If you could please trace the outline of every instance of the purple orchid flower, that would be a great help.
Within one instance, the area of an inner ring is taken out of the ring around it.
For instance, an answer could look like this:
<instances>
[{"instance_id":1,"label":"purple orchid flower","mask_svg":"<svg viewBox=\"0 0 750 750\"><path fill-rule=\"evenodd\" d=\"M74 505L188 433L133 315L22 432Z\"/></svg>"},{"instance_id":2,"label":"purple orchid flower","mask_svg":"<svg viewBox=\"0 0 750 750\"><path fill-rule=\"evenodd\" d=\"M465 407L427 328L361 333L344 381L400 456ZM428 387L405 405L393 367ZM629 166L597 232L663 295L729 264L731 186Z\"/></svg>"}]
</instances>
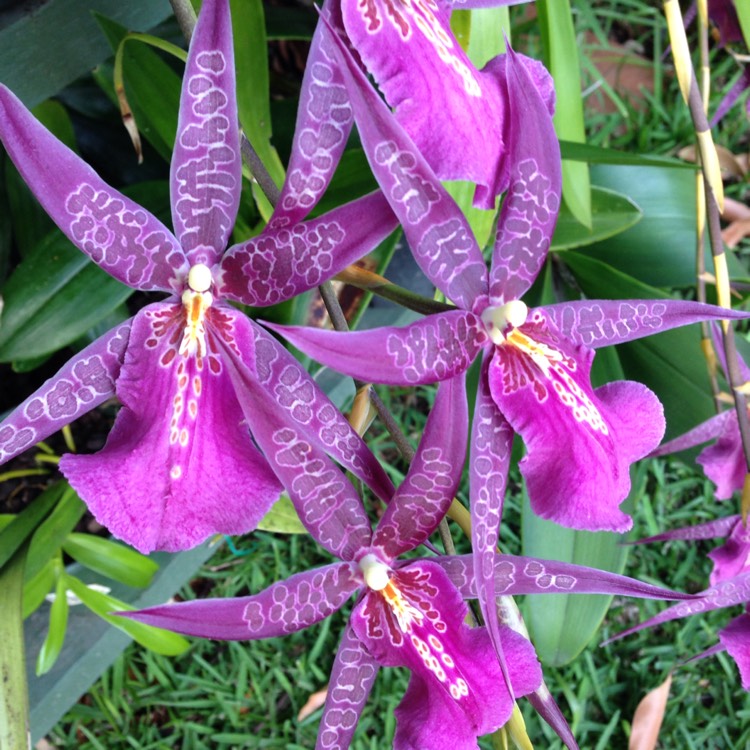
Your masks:
<instances>
[{"instance_id":1,"label":"purple orchid flower","mask_svg":"<svg viewBox=\"0 0 750 750\"><path fill-rule=\"evenodd\" d=\"M743 488L748 472L740 431L738 418L735 409L729 409L715 415L682 435L661 445L651 452L650 456L654 457L677 453L715 439L715 443L703 449L696 458L696 462L703 467L705 474L716 486L715 497L719 500L729 499L734 492ZM715 350L723 371L727 372L724 348L720 329L716 326L712 326L712 336ZM750 369L738 353L738 365L743 382L750 381Z\"/></svg>"},{"instance_id":2,"label":"purple orchid flower","mask_svg":"<svg viewBox=\"0 0 750 750\"><path fill-rule=\"evenodd\" d=\"M520 299L533 282L545 259L558 210L561 179L559 151L549 112L523 64L510 51L507 60L508 99L519 104L510 117L508 146L514 170L500 216L490 274L467 222L421 154L368 83L342 43L336 46L363 144L373 171L400 221L417 262L429 279L461 308L431 316L408 326L343 334L307 328L271 326L301 350L348 375L386 384L415 385L444 380L465 372L481 352L483 358L471 442L470 471L472 538L482 613L494 633L494 595L492 571L513 433L517 432L528 446L521 465L535 513L575 529L627 531L632 519L617 508L630 491L629 466L652 450L665 430L662 409L655 395L640 383L618 381L593 390L589 376L595 348L628 341L699 320L745 316L715 307L670 299L568 302L529 310Z\"/></svg>"},{"instance_id":3,"label":"purple orchid flower","mask_svg":"<svg viewBox=\"0 0 750 750\"><path fill-rule=\"evenodd\" d=\"M255 595L229 599L199 600L120 614L154 625L201 637L243 640L281 636L310 626L339 610L352 595L358 595L335 660L316 748L347 748L379 666L405 666L413 672L408 689L396 712L398 722L394 744L396 750L475 750L477 736L494 730L510 717L514 696L528 694L541 684L541 672L530 642L507 627L501 628L500 635L514 694L507 690L486 628L468 628L464 599L477 596L470 556L398 559L429 539L452 501L461 476L466 446L467 407L463 380L457 377L441 383L414 461L374 531L353 486L317 446L308 441L286 412L278 410L263 379L273 382L274 363L263 362L259 383L239 360L231 360L230 369L255 436L290 495L304 524L318 541L342 562L295 574ZM660 598L690 598L614 574L562 563L497 555L491 571L499 593L605 592Z\"/></svg>"},{"instance_id":4,"label":"purple orchid flower","mask_svg":"<svg viewBox=\"0 0 750 750\"><path fill-rule=\"evenodd\" d=\"M750 573L746 572L717 583L699 594L694 600L681 602L668 608L657 615L609 639L607 643L620 639L641 630L659 625L672 620L740 604L746 604L746 612L730 621L726 627L719 631L719 643L693 658L703 658L726 650L736 663L740 672L743 688L750 691L750 613L748 613L750 598Z\"/></svg>"},{"instance_id":5,"label":"purple orchid flower","mask_svg":"<svg viewBox=\"0 0 750 750\"><path fill-rule=\"evenodd\" d=\"M168 292L167 300L151 304L83 350L0 424L0 464L116 394L123 404L104 450L92 456L64 455L59 467L101 523L144 553L158 548L172 551L190 547L214 533L240 534L254 528L280 492L280 485L243 424L235 391L226 368L227 358L240 358L252 371L259 336L268 347L268 337L227 301L263 306L287 299L320 283L377 245L396 225L384 197L373 194L302 224L299 217L223 252L232 230L240 198L241 172L230 15L227 0L205 0L190 48L182 90L177 136L170 173L174 235L155 217L103 182L88 165L51 135L6 88L0 86L0 137L10 156L46 211L74 244L108 273L134 289ZM289 364L291 378L278 393L280 408L312 410L315 439L325 443L323 414L335 409L306 376ZM329 436L339 460L375 480L381 496L387 496L391 486L378 464L367 464L363 443L354 432Z\"/></svg>"},{"instance_id":6,"label":"purple orchid flower","mask_svg":"<svg viewBox=\"0 0 750 750\"><path fill-rule=\"evenodd\" d=\"M284 212L303 211L321 197L341 156L353 124L349 95L332 38L326 28L327 22L356 58L359 69L370 71L404 129L410 135L440 178L470 180L478 184L474 202L482 208L494 208L495 198L507 188L509 171L507 141L512 101L507 81L507 56L501 55L490 61L481 72L476 69L461 48L450 29L449 19L452 8L475 8L514 4L527 0L422 0L415 4L401 4L386 0L327 0L321 12L322 17L312 41L301 91L293 153L279 206ZM539 62L521 55L515 56L551 110L554 93L552 79Z\"/></svg>"},{"instance_id":7,"label":"purple orchid flower","mask_svg":"<svg viewBox=\"0 0 750 750\"><path fill-rule=\"evenodd\" d=\"M713 562L713 569L709 580L712 586L750 572L750 531L744 523L740 514L727 517L691 526L675 529L629 543L630 544L643 544L664 541L686 540L691 541L727 537L725 544L708 553Z\"/></svg>"}]
</instances>

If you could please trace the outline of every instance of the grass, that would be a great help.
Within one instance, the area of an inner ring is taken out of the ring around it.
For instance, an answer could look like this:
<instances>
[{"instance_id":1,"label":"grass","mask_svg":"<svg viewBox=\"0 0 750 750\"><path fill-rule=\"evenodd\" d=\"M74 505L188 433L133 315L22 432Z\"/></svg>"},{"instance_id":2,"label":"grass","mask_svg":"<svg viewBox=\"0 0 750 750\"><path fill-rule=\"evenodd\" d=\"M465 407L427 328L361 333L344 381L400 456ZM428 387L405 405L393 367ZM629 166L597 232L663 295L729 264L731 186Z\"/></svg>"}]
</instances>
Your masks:
<instances>
[{"instance_id":1,"label":"grass","mask_svg":"<svg viewBox=\"0 0 750 750\"><path fill-rule=\"evenodd\" d=\"M348 608L318 626L285 638L253 643L219 643L196 640L188 653L176 659L163 658L132 645L52 731L48 741L60 749L146 750L152 748L284 748L300 750L314 746L321 709L301 720L296 719L309 697L325 687ZM663 604L615 600L596 639L574 663L563 668L545 668L545 675L582 748L600 749L626 747L633 713L640 698L674 670L674 679L660 738L661 747L734 749L750 746L750 697L741 690L735 664L724 654L680 667L678 663L715 643L716 633L734 613L722 611L670 623L601 648L596 643L661 610ZM654 74L653 92L644 94L645 107L607 88L591 89L588 98L613 100L614 111L606 114L591 106L587 117L591 143L647 153L671 153L693 141L692 127L667 64L662 61L666 36L659 6L637 0L574 2L577 27L586 71L591 71L590 48L607 40L626 20ZM258 533L237 543L249 555L237 556L224 545L181 597L244 595L296 571L330 561L309 538ZM717 512L711 485L693 468L674 461L651 461L647 491L636 511L636 537L709 519ZM704 588L710 567L708 542L674 542L632 548L626 573L635 577L689 591ZM405 670L382 669L360 722L352 748L378 750L390 745L394 730L393 712L407 684ZM384 396L415 441L423 422L420 393L405 398ZM560 748L560 742L524 701L523 708L530 736L537 748ZM737 71L731 58L714 51L714 105ZM507 550L517 552L519 497L510 497L501 537ZM718 140L732 149L747 143L741 118L730 115L721 127ZM387 437L379 435L372 442L397 482L404 469ZM735 512L730 502L718 511Z\"/></svg>"}]
</instances>

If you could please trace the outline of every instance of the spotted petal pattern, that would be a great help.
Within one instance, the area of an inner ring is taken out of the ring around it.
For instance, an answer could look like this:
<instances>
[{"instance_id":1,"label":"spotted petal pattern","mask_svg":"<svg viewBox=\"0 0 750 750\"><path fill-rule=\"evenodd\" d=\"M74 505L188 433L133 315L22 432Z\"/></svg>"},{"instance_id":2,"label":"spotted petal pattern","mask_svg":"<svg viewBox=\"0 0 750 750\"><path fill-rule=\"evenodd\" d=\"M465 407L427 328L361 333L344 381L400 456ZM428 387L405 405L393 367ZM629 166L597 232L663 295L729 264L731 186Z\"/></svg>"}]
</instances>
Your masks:
<instances>
[{"instance_id":1,"label":"spotted petal pattern","mask_svg":"<svg viewBox=\"0 0 750 750\"><path fill-rule=\"evenodd\" d=\"M69 361L58 373L24 401L0 426L0 463L4 463L113 396L130 334L131 324L130 319L98 339Z\"/></svg>"},{"instance_id":2,"label":"spotted petal pattern","mask_svg":"<svg viewBox=\"0 0 750 750\"><path fill-rule=\"evenodd\" d=\"M53 220L76 246L109 274L123 283L143 290L174 291L187 274L188 264L184 253L174 237L160 221L122 194L105 183L88 165L44 128L12 93L0 83L0 138L10 157L35 196Z\"/></svg>"}]
</instances>

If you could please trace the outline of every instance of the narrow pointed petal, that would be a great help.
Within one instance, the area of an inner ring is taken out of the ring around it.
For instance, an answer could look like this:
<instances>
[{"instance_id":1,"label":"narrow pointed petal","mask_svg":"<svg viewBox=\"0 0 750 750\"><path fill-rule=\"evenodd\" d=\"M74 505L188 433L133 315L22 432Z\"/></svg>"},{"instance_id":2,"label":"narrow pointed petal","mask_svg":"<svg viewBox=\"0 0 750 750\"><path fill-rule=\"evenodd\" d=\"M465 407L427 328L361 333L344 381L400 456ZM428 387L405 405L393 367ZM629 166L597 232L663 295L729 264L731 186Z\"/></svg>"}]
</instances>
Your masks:
<instances>
[{"instance_id":1,"label":"narrow pointed petal","mask_svg":"<svg viewBox=\"0 0 750 750\"><path fill-rule=\"evenodd\" d=\"M715 354L724 373L728 372L722 327L718 322L715 321L710 324L711 337ZM747 365L742 356L737 351L737 364L741 377L745 382L750 381L750 369Z\"/></svg>"},{"instance_id":2,"label":"narrow pointed petal","mask_svg":"<svg viewBox=\"0 0 750 750\"><path fill-rule=\"evenodd\" d=\"M287 300L324 282L377 247L397 226L397 221L382 193L378 191L337 208L320 217L290 226L279 227L273 223L260 235L228 249L221 261L217 290L220 295L252 306L266 306Z\"/></svg>"},{"instance_id":3,"label":"narrow pointed petal","mask_svg":"<svg viewBox=\"0 0 750 750\"><path fill-rule=\"evenodd\" d=\"M316 743L316 750L341 750L349 747L360 716L368 697L379 668L374 658L369 654L348 623L343 633L332 669L325 705Z\"/></svg>"},{"instance_id":4,"label":"narrow pointed petal","mask_svg":"<svg viewBox=\"0 0 750 750\"><path fill-rule=\"evenodd\" d=\"M239 534L252 530L282 491L267 462L252 443L216 339L226 337L243 351L252 351L252 337L247 319L229 307L218 304L209 309L207 319L207 354L202 358L178 352L185 328L181 304L167 302L150 304L135 317L122 370L116 384L117 395L123 404L104 449L94 455L65 455L59 467L101 524L145 554L155 549L174 551L194 546L214 533Z\"/></svg>"},{"instance_id":5,"label":"narrow pointed petal","mask_svg":"<svg viewBox=\"0 0 750 750\"><path fill-rule=\"evenodd\" d=\"M190 45L182 87L177 132L170 173L172 216L175 233L191 264L201 263L212 267L225 248L236 218L241 188L241 163L231 22L228 0L204 0Z\"/></svg>"},{"instance_id":6,"label":"narrow pointed petal","mask_svg":"<svg viewBox=\"0 0 750 750\"><path fill-rule=\"evenodd\" d=\"M339 609L361 584L356 564L336 563L331 565L295 574L287 579L273 584L259 593L251 596L230 598L201 599L125 612L117 614L147 624L187 635L225 640L253 640L285 635L308 627L326 618Z\"/></svg>"},{"instance_id":7,"label":"narrow pointed petal","mask_svg":"<svg viewBox=\"0 0 750 750\"><path fill-rule=\"evenodd\" d=\"M272 378L269 384L261 383L240 361L228 356L229 370L244 414L256 442L264 453L277 476L287 490L301 520L315 540L332 554L346 561L350 561L371 542L371 527L359 496L352 484L310 436L308 427L291 416L289 408L279 408L279 402L268 393L280 382Z\"/></svg>"},{"instance_id":8,"label":"narrow pointed petal","mask_svg":"<svg viewBox=\"0 0 750 750\"><path fill-rule=\"evenodd\" d=\"M363 146L374 174L404 229L408 242L417 262L428 277L448 298L464 309L472 309L480 299L487 300L487 270L481 253L467 221L453 199L449 196L420 152L373 89L341 41L337 38L337 54L341 64Z\"/></svg>"},{"instance_id":9,"label":"narrow pointed petal","mask_svg":"<svg viewBox=\"0 0 750 750\"><path fill-rule=\"evenodd\" d=\"M624 544L633 545L664 541L683 540L698 540L709 539L726 536L735 527L740 516L735 515L705 523L667 531L657 535L633 541L624 542Z\"/></svg>"},{"instance_id":10,"label":"narrow pointed petal","mask_svg":"<svg viewBox=\"0 0 750 750\"><path fill-rule=\"evenodd\" d=\"M747 466L736 413L733 409L717 416L727 415L725 420L716 420L723 422L723 430L715 444L707 447L696 457L696 462L703 467L706 476L716 484L715 498L721 500L730 498L735 491L740 490L743 486L747 472Z\"/></svg>"},{"instance_id":11,"label":"narrow pointed petal","mask_svg":"<svg viewBox=\"0 0 750 750\"><path fill-rule=\"evenodd\" d=\"M542 718L555 732L569 750L580 750L569 725L557 703L547 687L546 683L542 682L541 686L535 691L527 696L528 700L536 711Z\"/></svg>"},{"instance_id":12,"label":"narrow pointed petal","mask_svg":"<svg viewBox=\"0 0 750 750\"><path fill-rule=\"evenodd\" d=\"M632 526L631 518L618 509L630 490L629 466L647 454L660 442L665 427L662 407L655 395L643 385L627 381L610 383L594 391L589 383L593 352L581 346L573 346L553 333L538 308L533 319L517 330L541 352L532 356L510 344L497 347L489 372L489 382L493 400L513 428L523 438L528 453L519 465L526 481L532 509L539 515L571 528L625 532Z\"/></svg>"},{"instance_id":13,"label":"narrow pointed petal","mask_svg":"<svg viewBox=\"0 0 750 750\"><path fill-rule=\"evenodd\" d=\"M469 628L463 622L467 607L440 567L431 560L406 563L391 575L390 586L404 604L406 614L398 618L382 593L369 590L351 614L351 623L354 631L377 661L384 666L406 665L412 672L412 679L402 702L396 710L397 726L394 748L406 750L428 747L435 750L475 750L477 736L494 730L509 718L513 700L507 691L489 638L484 628ZM536 689L541 681L541 673L531 645L515 633L504 631L503 638L513 662L511 676L520 694Z\"/></svg>"},{"instance_id":14,"label":"narrow pointed petal","mask_svg":"<svg viewBox=\"0 0 750 750\"><path fill-rule=\"evenodd\" d=\"M540 308L559 334L577 344L581 344L589 348L597 348L634 340L657 333L697 322L717 320L737 320L749 317L750 313L728 309L702 303L669 299L645 300L591 300L561 303Z\"/></svg>"},{"instance_id":15,"label":"narrow pointed petal","mask_svg":"<svg viewBox=\"0 0 750 750\"><path fill-rule=\"evenodd\" d=\"M130 333L132 320L128 320L101 337L69 361L64 367L14 410L0 425L0 464L4 463L113 396L115 392L115 383L119 375Z\"/></svg>"},{"instance_id":16,"label":"narrow pointed petal","mask_svg":"<svg viewBox=\"0 0 750 750\"><path fill-rule=\"evenodd\" d=\"M259 326L253 325L255 340L255 364L257 381L269 397L276 402L276 409L283 411L297 424L309 440L314 442L337 462L367 485L383 502L389 502L394 492L393 485L381 465L362 439L294 357L275 339Z\"/></svg>"},{"instance_id":17,"label":"narrow pointed petal","mask_svg":"<svg viewBox=\"0 0 750 750\"><path fill-rule=\"evenodd\" d=\"M464 377L460 375L440 384L416 454L405 478L396 491L373 535L373 545L381 548L386 559L390 561L402 553L417 547L429 538L445 515L456 493L461 477L466 451L468 412Z\"/></svg>"},{"instance_id":18,"label":"narrow pointed petal","mask_svg":"<svg viewBox=\"0 0 750 750\"><path fill-rule=\"evenodd\" d=\"M172 234L159 220L106 183L81 159L46 130L8 89L0 84L0 139L28 186L55 223L77 247L114 278L132 287L146 291L176 291L187 274L188 263L181 248Z\"/></svg>"},{"instance_id":19,"label":"narrow pointed petal","mask_svg":"<svg viewBox=\"0 0 750 750\"><path fill-rule=\"evenodd\" d=\"M469 488L472 525L471 534L476 588L481 611L493 644L497 651L504 677L508 680L507 662L501 650L500 633L496 602L494 569L500 523L512 447L513 431L494 403L489 390L488 373L489 357L485 357L480 374L473 421L469 465Z\"/></svg>"},{"instance_id":20,"label":"narrow pointed petal","mask_svg":"<svg viewBox=\"0 0 750 750\"><path fill-rule=\"evenodd\" d=\"M727 431L729 425L733 417L735 424L737 419L735 410L727 410L712 417L694 428L672 440L662 444L648 455L651 457L662 456L688 449L713 439Z\"/></svg>"},{"instance_id":21,"label":"narrow pointed petal","mask_svg":"<svg viewBox=\"0 0 750 750\"><path fill-rule=\"evenodd\" d=\"M722 582L692 597L690 601L684 601L670 607L653 617L610 638L608 642L620 639L641 630L695 614L728 607L750 601L750 574L746 573L736 578Z\"/></svg>"},{"instance_id":22,"label":"narrow pointed petal","mask_svg":"<svg viewBox=\"0 0 750 750\"><path fill-rule=\"evenodd\" d=\"M508 128L509 137L510 185L504 199L495 240L490 278L490 300L492 305L520 298L531 286L546 258L560 207L562 184L561 160L558 141L548 106L521 58L509 48L507 57L495 59L498 66L502 58L508 90L510 124Z\"/></svg>"},{"instance_id":23,"label":"narrow pointed petal","mask_svg":"<svg viewBox=\"0 0 750 750\"><path fill-rule=\"evenodd\" d=\"M299 223L313 209L324 193L343 152L353 125L353 117L343 76L333 48L334 44L323 23L319 20L312 40L303 78L292 150L285 180L280 197L269 226L275 229ZM339 5L329 0L321 12L336 28L341 26Z\"/></svg>"},{"instance_id":24,"label":"narrow pointed petal","mask_svg":"<svg viewBox=\"0 0 750 750\"><path fill-rule=\"evenodd\" d=\"M720 642L735 661L739 669L743 688L750 692L750 614L744 614L732 620L724 629L719 631Z\"/></svg>"},{"instance_id":25,"label":"narrow pointed petal","mask_svg":"<svg viewBox=\"0 0 750 750\"><path fill-rule=\"evenodd\" d=\"M454 10L468 9L475 9L501 7L516 5L534 1L532 0L445 0L446 4Z\"/></svg>"},{"instance_id":26,"label":"narrow pointed petal","mask_svg":"<svg viewBox=\"0 0 750 750\"><path fill-rule=\"evenodd\" d=\"M735 521L729 537L724 545L708 553L714 564L710 579L712 586L731 579L746 573L750 573L750 531L742 522L740 516L731 516L723 521Z\"/></svg>"},{"instance_id":27,"label":"narrow pointed petal","mask_svg":"<svg viewBox=\"0 0 750 750\"><path fill-rule=\"evenodd\" d=\"M511 595L550 593L609 594L661 600L700 600L704 594L692 595L674 591L646 583L621 575L593 568L574 564L528 557L497 554L495 566L496 595ZM450 581L464 598L476 598L476 586L473 574L473 561L471 555L437 557L429 561L444 569Z\"/></svg>"},{"instance_id":28,"label":"narrow pointed petal","mask_svg":"<svg viewBox=\"0 0 750 750\"><path fill-rule=\"evenodd\" d=\"M432 383L448 379L467 370L482 348L489 341L481 320L471 313L456 310L429 316L405 327L386 327L370 330L344 333L312 328L265 324L299 349L318 361L343 373L367 382L395 385L412 385Z\"/></svg>"}]
</instances>

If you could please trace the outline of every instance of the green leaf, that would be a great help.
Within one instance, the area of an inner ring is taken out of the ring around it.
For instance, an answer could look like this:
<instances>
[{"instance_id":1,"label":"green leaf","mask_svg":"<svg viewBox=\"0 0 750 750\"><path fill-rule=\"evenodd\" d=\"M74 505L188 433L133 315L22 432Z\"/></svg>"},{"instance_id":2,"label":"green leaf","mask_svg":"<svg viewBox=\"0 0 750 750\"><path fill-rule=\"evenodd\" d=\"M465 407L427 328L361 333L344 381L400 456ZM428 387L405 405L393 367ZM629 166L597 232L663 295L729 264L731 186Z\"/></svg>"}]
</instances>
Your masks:
<instances>
[{"instance_id":1,"label":"green leaf","mask_svg":"<svg viewBox=\"0 0 750 750\"><path fill-rule=\"evenodd\" d=\"M558 667L571 662L594 637L612 600L612 596L596 595L545 594L526 596L524 616L540 660L546 665ZM536 516L525 497L522 513L523 555L568 562L617 573L623 572L629 548L620 543L626 536L607 532L590 532L568 529ZM631 478L635 475L630 495L622 509L628 511L636 497L645 489L646 472L641 466L635 471L631 471Z\"/></svg>"},{"instance_id":2,"label":"green leaf","mask_svg":"<svg viewBox=\"0 0 750 750\"><path fill-rule=\"evenodd\" d=\"M576 142L585 142L585 132L578 51L578 43L572 20L569 0L538 0L536 7L545 45L547 65L554 79L556 92L555 129L560 139ZM563 187L563 199L574 217L586 227L590 227L592 220L589 170L587 164L565 160L562 165Z\"/></svg>"},{"instance_id":3,"label":"green leaf","mask_svg":"<svg viewBox=\"0 0 750 750\"><path fill-rule=\"evenodd\" d=\"M490 241L496 215L496 210L487 210L479 209L473 206L473 198L475 187L473 183L456 181L443 184L447 191L456 202L468 221L480 248L486 247Z\"/></svg>"},{"instance_id":4,"label":"green leaf","mask_svg":"<svg viewBox=\"0 0 750 750\"><path fill-rule=\"evenodd\" d=\"M77 150L77 146L72 122L68 113L64 106L60 102L53 100L46 100L33 108L32 112L39 121L62 142L72 150Z\"/></svg>"},{"instance_id":5,"label":"green leaf","mask_svg":"<svg viewBox=\"0 0 750 750\"><path fill-rule=\"evenodd\" d=\"M71 532L61 546L65 552L84 566L107 577L133 587L143 587L148 586L159 567L157 563L137 551L116 542L93 535Z\"/></svg>"},{"instance_id":6,"label":"green leaf","mask_svg":"<svg viewBox=\"0 0 750 750\"><path fill-rule=\"evenodd\" d=\"M695 175L683 170L659 167L597 165L592 168L592 179L596 184L626 195L639 206L643 214L642 219L632 228L605 241L595 243L586 248L585 253L653 287L682 287L695 285L696 214L695 205ZM748 274L732 253L728 254L729 271L733 278L742 278ZM711 268L710 254L707 247L707 268ZM602 296L609 297L606 291Z\"/></svg>"},{"instance_id":7,"label":"green leaf","mask_svg":"<svg viewBox=\"0 0 750 750\"><path fill-rule=\"evenodd\" d=\"M686 170L694 173L697 169L696 164L667 156L635 153L570 141L560 140L562 158L574 161L585 161L591 164L598 164L596 163L638 166L659 166Z\"/></svg>"},{"instance_id":8,"label":"green leaf","mask_svg":"<svg viewBox=\"0 0 750 750\"><path fill-rule=\"evenodd\" d=\"M625 375L629 378L643 383L656 393L664 407L667 424L666 439L679 435L713 415L714 411L706 365L700 346L700 332L698 326L694 325L664 332L618 346L617 350ZM574 274L577 282L584 294L591 299L606 297L612 299L640 299L669 298L663 292L647 285L595 259L576 252L570 252L561 257Z\"/></svg>"},{"instance_id":9,"label":"green leaf","mask_svg":"<svg viewBox=\"0 0 750 750\"><path fill-rule=\"evenodd\" d=\"M744 39L746 47L750 49L750 4L741 1L734 4Z\"/></svg>"},{"instance_id":10,"label":"green leaf","mask_svg":"<svg viewBox=\"0 0 750 750\"><path fill-rule=\"evenodd\" d=\"M308 532L300 520L291 500L285 491L261 520L257 528L264 531L286 534L301 534Z\"/></svg>"},{"instance_id":11,"label":"green leaf","mask_svg":"<svg viewBox=\"0 0 750 750\"><path fill-rule=\"evenodd\" d=\"M87 508L68 484L65 488L62 498L54 510L36 530L31 540L28 553L25 572L26 580L30 580L37 575L52 557L57 554L64 540L76 525Z\"/></svg>"},{"instance_id":12,"label":"green leaf","mask_svg":"<svg viewBox=\"0 0 750 750\"><path fill-rule=\"evenodd\" d=\"M272 132L269 85L268 56L263 0L230 0L234 33L234 45L239 119L244 132L275 184L280 188L284 180L284 169L278 154L271 144Z\"/></svg>"},{"instance_id":13,"label":"green leaf","mask_svg":"<svg viewBox=\"0 0 750 750\"><path fill-rule=\"evenodd\" d=\"M75 594L86 606L103 619L118 629L124 632L140 644L157 653L168 655L176 655L182 653L189 648L189 642L180 635L158 628L153 627L122 617L118 617L110 614L117 611L133 610L133 607L115 598L92 589L76 578L66 573L64 576L67 588Z\"/></svg>"},{"instance_id":14,"label":"green leaf","mask_svg":"<svg viewBox=\"0 0 750 750\"><path fill-rule=\"evenodd\" d=\"M24 542L47 516L61 497L66 485L62 482L58 482L47 489L0 531L0 569L4 567Z\"/></svg>"},{"instance_id":15,"label":"green leaf","mask_svg":"<svg viewBox=\"0 0 750 750\"><path fill-rule=\"evenodd\" d=\"M165 160L169 163L176 133L181 87L181 79L165 61L147 45L135 40L126 44L123 50L123 76L126 95L140 133L145 137ZM128 34L128 29L98 13L94 16L115 53ZM112 95L111 91L106 88L107 94Z\"/></svg>"},{"instance_id":16,"label":"green leaf","mask_svg":"<svg viewBox=\"0 0 750 750\"><path fill-rule=\"evenodd\" d=\"M23 601L23 618L25 619L35 611L42 603L47 595L55 584L56 574L56 558L51 558L37 574L30 579L26 580L24 584Z\"/></svg>"},{"instance_id":17,"label":"green leaf","mask_svg":"<svg viewBox=\"0 0 750 750\"><path fill-rule=\"evenodd\" d=\"M64 577L60 576L57 582L54 601L53 599L50 610L49 627L47 635L38 654L36 664L36 672L37 676L44 674L50 670L57 660L64 642L67 626L69 608Z\"/></svg>"},{"instance_id":18,"label":"green leaf","mask_svg":"<svg viewBox=\"0 0 750 750\"><path fill-rule=\"evenodd\" d=\"M26 548L22 547L16 551L8 563L0 571L0 654L0 671L2 675L2 689L0 689L0 748L16 749L28 747L29 707L24 648L23 622L21 614L22 606L24 568Z\"/></svg>"},{"instance_id":19,"label":"green leaf","mask_svg":"<svg viewBox=\"0 0 750 750\"><path fill-rule=\"evenodd\" d=\"M565 203L561 208L551 246L551 250L564 250L601 241L618 234L633 226L641 219L642 213L639 207L627 196L609 189L593 186L591 190L592 206L592 227L587 228L577 221Z\"/></svg>"}]
</instances>

